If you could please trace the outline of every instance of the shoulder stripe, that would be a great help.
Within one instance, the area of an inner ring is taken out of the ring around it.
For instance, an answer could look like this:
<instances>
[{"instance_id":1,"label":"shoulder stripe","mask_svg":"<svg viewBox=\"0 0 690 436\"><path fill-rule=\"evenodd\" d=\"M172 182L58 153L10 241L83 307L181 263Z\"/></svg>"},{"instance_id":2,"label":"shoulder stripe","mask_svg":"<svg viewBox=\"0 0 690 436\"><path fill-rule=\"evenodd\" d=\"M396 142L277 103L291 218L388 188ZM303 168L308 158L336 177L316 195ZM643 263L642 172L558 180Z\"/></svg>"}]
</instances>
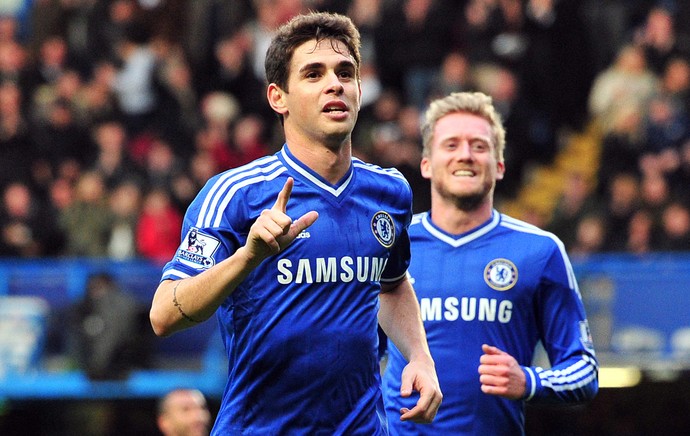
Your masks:
<instances>
[{"instance_id":1,"label":"shoulder stripe","mask_svg":"<svg viewBox=\"0 0 690 436\"><path fill-rule=\"evenodd\" d=\"M186 273L176 269L169 269L171 270L164 271L164 273L162 279L174 279L172 278L179 279L188 278L191 276L190 275Z\"/></svg>"},{"instance_id":2,"label":"shoulder stripe","mask_svg":"<svg viewBox=\"0 0 690 436\"><path fill-rule=\"evenodd\" d=\"M409 184L407 180L400 171L395 168L383 168L379 166L372 164L364 162L358 159L353 159L353 166L369 171L377 173L382 174L388 175L402 180Z\"/></svg>"},{"instance_id":3,"label":"shoulder stripe","mask_svg":"<svg viewBox=\"0 0 690 436\"><path fill-rule=\"evenodd\" d=\"M221 223L227 206L236 192L243 187L260 182L273 180L288 169L282 166L271 173L259 175L258 176L242 180L241 182L235 183L232 186L223 197L222 201L218 207L213 223L213 227L219 227Z\"/></svg>"},{"instance_id":4,"label":"shoulder stripe","mask_svg":"<svg viewBox=\"0 0 690 436\"><path fill-rule=\"evenodd\" d=\"M569 287L575 291L579 296L580 294L575 275L570 261L562 241L555 234L542 230L537 227L521 221L502 215L503 219L502 218L501 226L520 232L532 234L549 238L556 244L558 248L567 271L568 281Z\"/></svg>"},{"instance_id":5,"label":"shoulder stripe","mask_svg":"<svg viewBox=\"0 0 690 436\"><path fill-rule=\"evenodd\" d=\"M208 192L200 209L196 224L197 227L206 227L210 226L214 216L218 211L217 206L221 199L224 197L229 186L244 178L249 177L261 173L265 174L269 173L282 165L278 159L274 156L269 156L260 159L250 164L228 171L224 174L220 175ZM265 167L260 165L267 165Z\"/></svg>"}]
</instances>

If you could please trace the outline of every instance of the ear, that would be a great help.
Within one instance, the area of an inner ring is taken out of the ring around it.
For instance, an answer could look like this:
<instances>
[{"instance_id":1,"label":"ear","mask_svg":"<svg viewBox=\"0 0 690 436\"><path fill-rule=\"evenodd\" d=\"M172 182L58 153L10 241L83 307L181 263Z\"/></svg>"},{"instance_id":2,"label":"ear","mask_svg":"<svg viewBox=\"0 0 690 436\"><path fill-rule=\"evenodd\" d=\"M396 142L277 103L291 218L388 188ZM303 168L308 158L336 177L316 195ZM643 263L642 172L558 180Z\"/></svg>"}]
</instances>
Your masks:
<instances>
[{"instance_id":1,"label":"ear","mask_svg":"<svg viewBox=\"0 0 690 436\"><path fill-rule=\"evenodd\" d=\"M285 115L288 110L286 106L285 95L287 93L274 83L268 84L267 93L267 97L269 104L273 110L277 113L281 115Z\"/></svg>"},{"instance_id":2,"label":"ear","mask_svg":"<svg viewBox=\"0 0 690 436\"><path fill-rule=\"evenodd\" d=\"M504 178L505 172L505 163L503 162L497 162L497 169L496 176L496 180L501 180Z\"/></svg>"},{"instance_id":3,"label":"ear","mask_svg":"<svg viewBox=\"0 0 690 436\"><path fill-rule=\"evenodd\" d=\"M431 179L432 174L430 162L428 158L429 157L423 157L420 163L420 167L421 175L426 179Z\"/></svg>"}]
</instances>

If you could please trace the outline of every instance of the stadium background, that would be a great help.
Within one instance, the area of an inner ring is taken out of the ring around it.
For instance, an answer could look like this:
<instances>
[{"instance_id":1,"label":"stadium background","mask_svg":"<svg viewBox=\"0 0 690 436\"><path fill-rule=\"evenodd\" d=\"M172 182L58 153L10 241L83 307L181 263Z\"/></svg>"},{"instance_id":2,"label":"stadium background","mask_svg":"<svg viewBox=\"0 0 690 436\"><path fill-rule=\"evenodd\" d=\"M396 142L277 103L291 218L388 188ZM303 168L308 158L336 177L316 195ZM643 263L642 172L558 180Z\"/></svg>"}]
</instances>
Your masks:
<instances>
[{"instance_id":1,"label":"stadium background","mask_svg":"<svg viewBox=\"0 0 690 436\"><path fill-rule=\"evenodd\" d=\"M211 323L168 339L142 338L149 352L135 356L121 372L95 375L84 368L70 330L93 274L106 272L145 312L162 265L179 243L179 220L192 195L210 175L277 149L282 143L276 121L263 96L263 53L274 27L306 8L348 13L360 28L363 39L363 107L354 136L355 154L369 161L401 169L415 189L415 212L428 208L427 184L418 173L420 113L428 99L453 91L480 90L492 95L508 126L507 176L497 189L497 207L512 215L554 231L564 241L576 268L602 367L602 390L593 403L573 408L529 407L528 434L688 434L690 428L689 350L690 216L690 3L680 0L236 0L0 0L0 299L0 435L155 434L154 400L169 388L181 384L202 388L216 410L225 372Z\"/></svg>"}]
</instances>

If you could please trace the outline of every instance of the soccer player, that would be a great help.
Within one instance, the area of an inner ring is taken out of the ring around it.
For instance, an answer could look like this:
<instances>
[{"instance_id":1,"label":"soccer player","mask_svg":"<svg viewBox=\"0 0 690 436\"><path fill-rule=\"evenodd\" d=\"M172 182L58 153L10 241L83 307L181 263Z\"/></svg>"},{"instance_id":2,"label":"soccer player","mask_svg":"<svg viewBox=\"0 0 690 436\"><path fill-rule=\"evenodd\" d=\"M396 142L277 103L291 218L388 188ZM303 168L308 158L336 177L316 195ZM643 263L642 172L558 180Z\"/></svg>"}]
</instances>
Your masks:
<instances>
[{"instance_id":1,"label":"soccer player","mask_svg":"<svg viewBox=\"0 0 690 436\"><path fill-rule=\"evenodd\" d=\"M279 152L212 177L187 210L182 231L182 243L173 259L164 268L161 282L154 296L150 316L155 333L167 335L205 320L216 312L230 364L228 379L212 434L387 434L379 374L377 321L398 346L408 363L401 379L403 396L420 391L419 401L401 413L400 419L427 423L434 418L442 397L423 329L418 303L406 274L409 263L409 238L407 230L411 216L411 187L396 169L383 169L351 157L351 135L360 109L360 34L348 17L327 13L311 13L295 17L278 30L266 54L267 99L283 124L286 142Z\"/></svg>"},{"instance_id":2,"label":"soccer player","mask_svg":"<svg viewBox=\"0 0 690 436\"><path fill-rule=\"evenodd\" d=\"M206 400L203 393L195 389L179 388L169 392L159 400L157 407L157 424L159 429L164 436L204 436L209 434L211 419Z\"/></svg>"},{"instance_id":3,"label":"soccer player","mask_svg":"<svg viewBox=\"0 0 690 436\"><path fill-rule=\"evenodd\" d=\"M514 435L524 433L524 402L574 403L592 399L598 391L598 368L585 313L571 265L560 240L552 234L496 211L492 203L495 183L503 178L505 133L499 116L493 107L491 98L481 93L454 93L430 103L422 128L423 144L422 175L431 180L431 211L414 215L410 228L412 260L408 271L419 299L428 342L444 394L443 405L432 425L422 426L399 420L399 410L414 404L414 397L401 398L399 378L406 360L392 343L384 379L384 396L392 434L465 435ZM543 343L551 364L550 369L531 366L538 341Z\"/></svg>"}]
</instances>

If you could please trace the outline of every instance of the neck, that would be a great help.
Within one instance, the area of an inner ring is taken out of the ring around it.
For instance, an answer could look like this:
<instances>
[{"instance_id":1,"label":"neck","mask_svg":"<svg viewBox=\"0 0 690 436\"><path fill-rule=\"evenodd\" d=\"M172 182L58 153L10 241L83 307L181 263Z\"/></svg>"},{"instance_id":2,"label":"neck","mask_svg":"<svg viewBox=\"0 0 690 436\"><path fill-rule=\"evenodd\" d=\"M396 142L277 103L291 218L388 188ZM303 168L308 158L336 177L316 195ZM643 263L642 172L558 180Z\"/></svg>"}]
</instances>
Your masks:
<instances>
[{"instance_id":1,"label":"neck","mask_svg":"<svg viewBox=\"0 0 690 436\"><path fill-rule=\"evenodd\" d=\"M438 227L448 233L456 235L464 233L473 229L479 226L491 218L493 207L493 202L489 199L471 208L462 208L457 204L432 197L431 216L432 222Z\"/></svg>"},{"instance_id":2,"label":"neck","mask_svg":"<svg viewBox=\"0 0 690 436\"><path fill-rule=\"evenodd\" d=\"M319 144L308 144L306 145L288 140L287 143L291 153L301 162L306 165L330 183L335 185L346 174L351 164L351 145L349 141L341 143L339 146L327 146Z\"/></svg>"}]
</instances>

